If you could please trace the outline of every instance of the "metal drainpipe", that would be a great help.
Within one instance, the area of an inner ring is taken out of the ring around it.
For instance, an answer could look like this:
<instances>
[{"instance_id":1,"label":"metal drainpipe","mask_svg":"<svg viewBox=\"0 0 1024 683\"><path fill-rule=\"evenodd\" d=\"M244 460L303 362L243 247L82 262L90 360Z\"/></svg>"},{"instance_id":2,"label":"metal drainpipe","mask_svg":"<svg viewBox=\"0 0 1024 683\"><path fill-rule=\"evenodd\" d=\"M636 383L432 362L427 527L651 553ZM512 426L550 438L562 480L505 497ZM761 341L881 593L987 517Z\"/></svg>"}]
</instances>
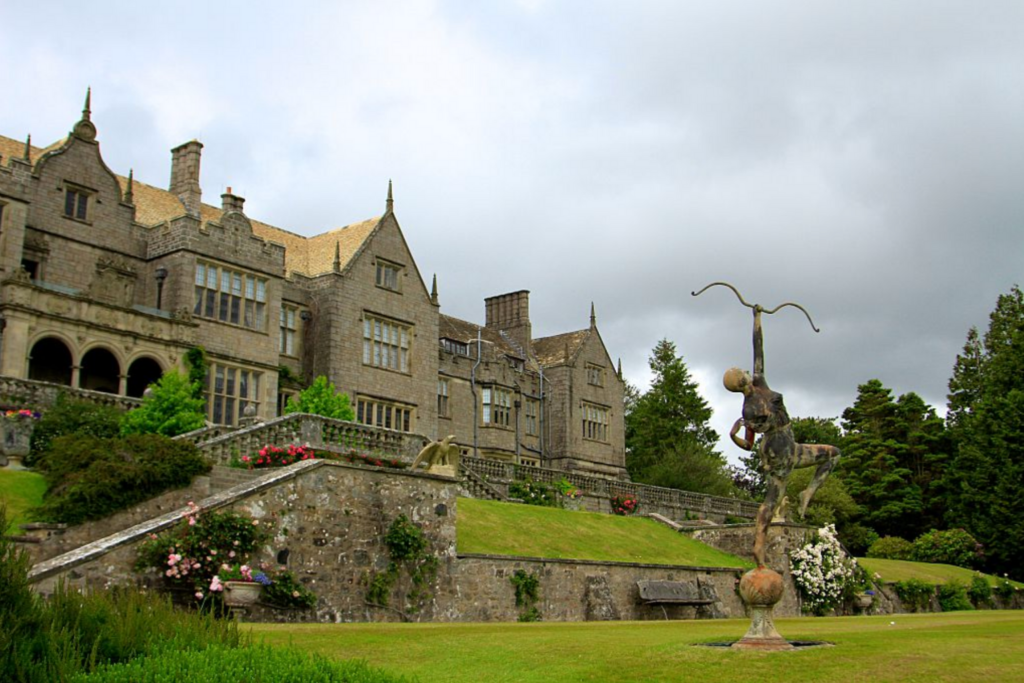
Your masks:
<instances>
[{"instance_id":1,"label":"metal drainpipe","mask_svg":"<svg viewBox=\"0 0 1024 683\"><path fill-rule=\"evenodd\" d=\"M474 417L473 436L473 447L474 457L480 457L478 449L479 411L477 396L475 389L475 378L476 370L481 361L481 350L482 344L481 333L478 329L477 346L477 357L476 362L471 370L471 393L473 397L473 413Z\"/></svg>"},{"instance_id":2,"label":"metal drainpipe","mask_svg":"<svg viewBox=\"0 0 1024 683\"><path fill-rule=\"evenodd\" d=\"M517 463L517 465L521 455L520 438L520 411L522 404L522 398L521 400L522 393L520 389L520 398L514 402L514 407L516 412L515 419L515 452Z\"/></svg>"},{"instance_id":3,"label":"metal drainpipe","mask_svg":"<svg viewBox=\"0 0 1024 683\"><path fill-rule=\"evenodd\" d=\"M545 449L545 430L544 425L545 403L545 395L544 384L545 380L542 366L538 364L540 381L539 404L539 413L538 417L539 423L539 441L541 462L541 466L544 467Z\"/></svg>"}]
</instances>

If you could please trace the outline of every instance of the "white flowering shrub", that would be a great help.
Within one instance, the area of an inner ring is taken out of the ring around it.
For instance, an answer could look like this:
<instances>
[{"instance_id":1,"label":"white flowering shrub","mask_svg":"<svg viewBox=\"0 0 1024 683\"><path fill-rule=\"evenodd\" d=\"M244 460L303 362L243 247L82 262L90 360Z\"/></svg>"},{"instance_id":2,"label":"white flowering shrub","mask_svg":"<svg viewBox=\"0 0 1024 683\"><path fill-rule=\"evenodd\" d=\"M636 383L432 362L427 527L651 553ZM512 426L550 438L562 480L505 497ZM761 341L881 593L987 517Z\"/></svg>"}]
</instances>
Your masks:
<instances>
[{"instance_id":1,"label":"white flowering shrub","mask_svg":"<svg viewBox=\"0 0 1024 683\"><path fill-rule=\"evenodd\" d=\"M855 580L856 560L846 555L837 538L834 525L828 525L818 530L817 537L806 545L792 552L790 556L792 577L804 600L804 610L820 616L825 614L837 606L842 600L846 586Z\"/></svg>"}]
</instances>

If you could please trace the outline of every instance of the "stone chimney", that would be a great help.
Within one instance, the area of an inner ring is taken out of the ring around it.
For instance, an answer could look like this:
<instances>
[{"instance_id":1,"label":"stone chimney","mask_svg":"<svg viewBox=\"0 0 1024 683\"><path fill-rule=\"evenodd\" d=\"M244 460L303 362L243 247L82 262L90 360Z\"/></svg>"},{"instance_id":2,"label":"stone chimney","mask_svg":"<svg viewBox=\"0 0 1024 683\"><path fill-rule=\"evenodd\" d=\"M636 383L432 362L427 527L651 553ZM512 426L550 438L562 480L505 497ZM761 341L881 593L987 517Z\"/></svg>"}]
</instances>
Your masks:
<instances>
[{"instance_id":1,"label":"stone chimney","mask_svg":"<svg viewBox=\"0 0 1024 683\"><path fill-rule=\"evenodd\" d=\"M195 139L172 149L172 165L169 191L178 197L185 207L188 214L196 217L200 215L202 192L199 182L202 144Z\"/></svg>"},{"instance_id":2,"label":"stone chimney","mask_svg":"<svg viewBox=\"0 0 1024 683\"><path fill-rule=\"evenodd\" d=\"M485 327L504 332L506 337L519 347L524 356L529 356L531 348L532 332L529 314L529 291L525 290L490 297L485 299L486 317Z\"/></svg>"},{"instance_id":3,"label":"stone chimney","mask_svg":"<svg viewBox=\"0 0 1024 683\"><path fill-rule=\"evenodd\" d=\"M222 203L222 210L226 213L232 211L236 211L240 213L244 213L243 207L245 199L232 193L232 187L229 186L224 194L221 195Z\"/></svg>"}]
</instances>

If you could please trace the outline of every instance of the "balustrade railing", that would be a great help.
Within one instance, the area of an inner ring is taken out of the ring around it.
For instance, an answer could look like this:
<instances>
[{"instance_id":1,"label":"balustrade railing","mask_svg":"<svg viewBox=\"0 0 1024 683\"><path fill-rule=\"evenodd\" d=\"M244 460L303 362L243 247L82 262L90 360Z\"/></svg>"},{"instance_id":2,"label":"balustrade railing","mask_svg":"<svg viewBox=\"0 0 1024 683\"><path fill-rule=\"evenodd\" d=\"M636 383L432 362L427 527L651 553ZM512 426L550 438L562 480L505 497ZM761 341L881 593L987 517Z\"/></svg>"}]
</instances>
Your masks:
<instances>
[{"instance_id":1,"label":"balustrade railing","mask_svg":"<svg viewBox=\"0 0 1024 683\"><path fill-rule=\"evenodd\" d=\"M0 404L5 406L44 409L54 404L61 393L65 394L73 398L99 404L113 406L126 411L141 404L141 399L103 392L77 388L57 383L4 376L0 376Z\"/></svg>"},{"instance_id":2,"label":"balustrade railing","mask_svg":"<svg viewBox=\"0 0 1024 683\"><path fill-rule=\"evenodd\" d=\"M619 496L632 496L648 507L657 505L674 506L688 510L747 518L754 518L759 507L757 503L629 482L625 482L584 475L578 473L495 461L467 456L460 458L461 468L473 472L480 477L508 481L529 479L545 483L552 483L565 479L582 491L586 495L604 498Z\"/></svg>"},{"instance_id":3,"label":"balustrade railing","mask_svg":"<svg viewBox=\"0 0 1024 683\"><path fill-rule=\"evenodd\" d=\"M411 463L428 440L421 435L394 431L309 414L293 413L249 426L229 431L225 428L200 429L176 438L194 442L216 464L228 464L235 458L254 454L265 445L284 446L291 444L307 444L313 448L343 451L353 450L363 454Z\"/></svg>"}]
</instances>

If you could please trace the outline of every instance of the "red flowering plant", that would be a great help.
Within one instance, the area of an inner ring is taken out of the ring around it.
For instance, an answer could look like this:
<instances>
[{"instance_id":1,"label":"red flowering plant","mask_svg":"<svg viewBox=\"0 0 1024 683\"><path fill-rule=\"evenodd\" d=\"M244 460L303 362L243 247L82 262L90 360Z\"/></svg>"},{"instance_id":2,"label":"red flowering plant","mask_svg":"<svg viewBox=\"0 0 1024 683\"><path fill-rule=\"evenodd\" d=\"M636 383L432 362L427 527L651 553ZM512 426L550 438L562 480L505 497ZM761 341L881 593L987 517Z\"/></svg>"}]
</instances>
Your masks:
<instances>
[{"instance_id":1,"label":"red flowering plant","mask_svg":"<svg viewBox=\"0 0 1024 683\"><path fill-rule=\"evenodd\" d=\"M4 412L3 416L6 420L17 421L26 421L34 419L38 420L41 416L41 413L27 409L11 409Z\"/></svg>"},{"instance_id":2,"label":"red flowering plant","mask_svg":"<svg viewBox=\"0 0 1024 683\"><path fill-rule=\"evenodd\" d=\"M193 592L196 600L202 601L211 590L215 593L214 583L219 584L223 577L213 582L226 566L247 562L250 556L269 541L273 530L273 523L263 522L232 511L200 513L199 507L190 501L180 522L160 535L153 534L139 546L135 567L136 571L158 570L162 575L166 586L175 589L186 589Z\"/></svg>"},{"instance_id":3,"label":"red flowering plant","mask_svg":"<svg viewBox=\"0 0 1024 683\"><path fill-rule=\"evenodd\" d=\"M396 459L382 458L370 455L361 454L353 450L340 456L338 458L351 463L377 467L381 467L399 469L407 468L408 464L402 461Z\"/></svg>"},{"instance_id":4,"label":"red flowering plant","mask_svg":"<svg viewBox=\"0 0 1024 683\"><path fill-rule=\"evenodd\" d=\"M260 449L255 456L244 456L240 457L242 464L250 469L287 466L299 461L316 459L317 455L310 446L291 444L284 448L271 445L267 445Z\"/></svg>"},{"instance_id":5,"label":"red flowering plant","mask_svg":"<svg viewBox=\"0 0 1024 683\"><path fill-rule=\"evenodd\" d=\"M634 496L625 495L627 496L614 496L611 500L611 506L614 514L623 516L635 514L639 507L639 500Z\"/></svg>"}]
</instances>

